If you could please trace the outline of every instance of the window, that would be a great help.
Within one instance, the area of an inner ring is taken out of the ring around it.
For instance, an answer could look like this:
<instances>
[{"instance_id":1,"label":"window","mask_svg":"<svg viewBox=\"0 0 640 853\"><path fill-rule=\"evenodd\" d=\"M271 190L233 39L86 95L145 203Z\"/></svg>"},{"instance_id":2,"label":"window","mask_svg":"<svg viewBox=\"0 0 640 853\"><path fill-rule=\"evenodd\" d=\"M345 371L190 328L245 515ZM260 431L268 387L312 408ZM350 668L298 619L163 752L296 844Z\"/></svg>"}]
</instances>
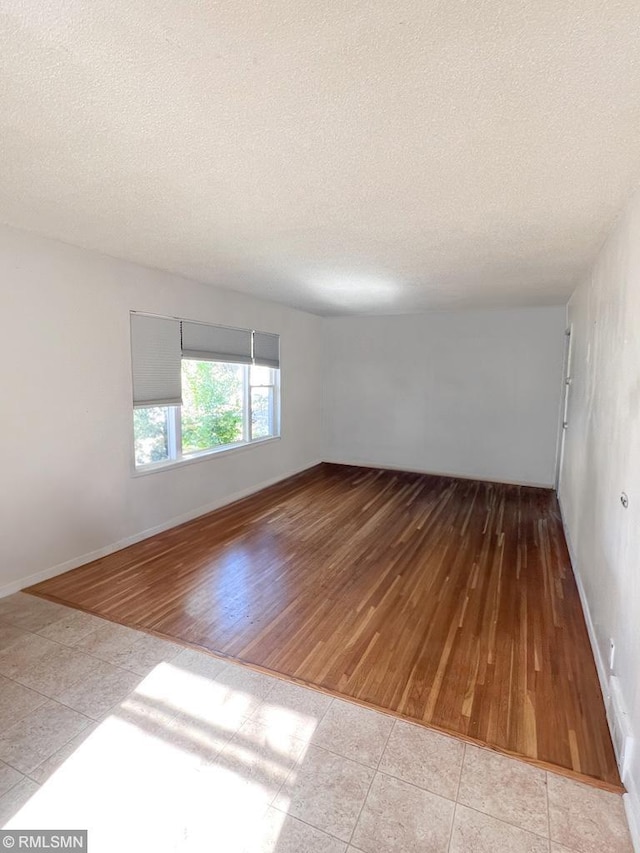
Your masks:
<instances>
[{"instance_id":1,"label":"window","mask_svg":"<svg viewBox=\"0 0 640 853\"><path fill-rule=\"evenodd\" d=\"M246 439L244 425L244 390L247 366L238 364L191 360L182 360L182 373L183 404L181 410L182 454L187 455L204 452L214 448L238 443Z\"/></svg>"},{"instance_id":2,"label":"window","mask_svg":"<svg viewBox=\"0 0 640 853\"><path fill-rule=\"evenodd\" d=\"M279 432L277 426L276 398L279 372L272 368L184 359L182 363L183 406L147 407L134 409L135 462L137 468L194 458L221 448L236 446L277 436Z\"/></svg>"},{"instance_id":3,"label":"window","mask_svg":"<svg viewBox=\"0 0 640 853\"><path fill-rule=\"evenodd\" d=\"M279 436L279 339L277 335L238 330L136 314L132 314L132 347L134 402L133 412L135 465L137 469L148 469L207 455L221 449L240 446Z\"/></svg>"}]
</instances>

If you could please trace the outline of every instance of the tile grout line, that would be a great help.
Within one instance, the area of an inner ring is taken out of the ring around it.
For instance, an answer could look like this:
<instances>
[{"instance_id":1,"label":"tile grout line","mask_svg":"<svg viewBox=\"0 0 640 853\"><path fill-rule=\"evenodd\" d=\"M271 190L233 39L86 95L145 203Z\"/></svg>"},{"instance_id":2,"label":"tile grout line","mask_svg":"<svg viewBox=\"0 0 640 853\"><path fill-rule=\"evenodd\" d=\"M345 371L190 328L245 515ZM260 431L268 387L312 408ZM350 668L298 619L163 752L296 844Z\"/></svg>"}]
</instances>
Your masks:
<instances>
[{"instance_id":1,"label":"tile grout line","mask_svg":"<svg viewBox=\"0 0 640 853\"><path fill-rule=\"evenodd\" d=\"M456 820L459 794L460 793L461 781L464 769L465 757L466 759L467 744L464 742L462 757L454 801L454 807L447 848L447 851L450 851L453 838L453 834Z\"/></svg>"},{"instance_id":2,"label":"tile grout line","mask_svg":"<svg viewBox=\"0 0 640 853\"><path fill-rule=\"evenodd\" d=\"M551 841L551 836L549 822L548 793L548 784L547 771L543 771L545 774L545 796L547 820L547 827L548 835L546 836L534 830L525 828L502 817L498 817L459 800L462 775L462 769L458 786L458 790L456 796L456 802L462 806L512 827L531 834L539 838ZM463 761L463 769L466 756L467 746L473 746L466 743Z\"/></svg>"},{"instance_id":3,"label":"tile grout line","mask_svg":"<svg viewBox=\"0 0 640 853\"><path fill-rule=\"evenodd\" d=\"M376 776L377 771L373 770L370 782L368 786L367 791L363 799L362 804L359 810L347 843L347 848L350 846L354 836L360 819L370 793L373 782Z\"/></svg>"},{"instance_id":4,"label":"tile grout line","mask_svg":"<svg viewBox=\"0 0 640 853\"><path fill-rule=\"evenodd\" d=\"M297 821L311 828L316 831L321 833L343 844L348 844L344 839L337 836L325 829L321 829L303 818L289 814L278 807L279 806L271 805L267 808L272 808L277 811L282 815L291 819L292 820Z\"/></svg>"},{"instance_id":5,"label":"tile grout line","mask_svg":"<svg viewBox=\"0 0 640 853\"><path fill-rule=\"evenodd\" d=\"M396 723L402 721L392 718L392 725L389 734L386 738L381 756L375 766L366 763L359 759L344 755L344 754L324 745L320 745L313 742L313 734L308 741L307 745L345 760L356 764L367 769L377 772L378 768L380 764L385 750ZM343 701L337 698L332 698L326 709L318 720L318 725L314 731L315 732L328 713L334 703ZM385 772L384 774L403 781L400 777L395 777L391 774ZM388 715L373 711L378 714L386 719ZM312 688L303 687L303 689L308 689L314 692ZM252 716L257 713L257 709ZM368 711L373 709L364 709ZM301 737L299 740L303 740Z\"/></svg>"},{"instance_id":6,"label":"tile grout line","mask_svg":"<svg viewBox=\"0 0 640 853\"><path fill-rule=\"evenodd\" d=\"M547 823L549 843L549 851L551 852L552 837L551 836L550 812L549 791L549 773L545 770L545 790L546 796L547 818Z\"/></svg>"},{"instance_id":7,"label":"tile grout line","mask_svg":"<svg viewBox=\"0 0 640 853\"><path fill-rule=\"evenodd\" d=\"M68 644L62 643L58 640L52 639L43 635L41 632L51 627L66 618L64 614L60 616L37 629L27 628L20 624L12 621L11 617L5 614L1 619L8 625L25 633L37 636L54 643L69 647ZM62 604L56 604L56 606L61 608L71 614L83 612ZM102 623L107 624L121 624L119 623L110 623L102 617L92 614L87 614ZM91 628L84 637L79 638L81 641L99 626Z\"/></svg>"},{"instance_id":8,"label":"tile grout line","mask_svg":"<svg viewBox=\"0 0 640 853\"><path fill-rule=\"evenodd\" d=\"M447 850L447 853L451 853L451 849L453 840L453 835L457 813L457 809L460 804L456 801L454 804L454 806L449 837L446 850Z\"/></svg>"},{"instance_id":9,"label":"tile grout line","mask_svg":"<svg viewBox=\"0 0 640 853\"><path fill-rule=\"evenodd\" d=\"M275 792L266 809L273 808L288 816L288 812L284 812L276 806L274 804L289 779L301 762L299 757L285 776ZM279 680L271 676L265 676L275 682L254 712L248 719L254 719L262 706L267 700L270 694L275 688ZM305 747L302 753L302 761L306 754L311 743L311 739L305 743ZM318 725L325 716L334 700L332 699L329 703L323 714L318 722Z\"/></svg>"},{"instance_id":10,"label":"tile grout line","mask_svg":"<svg viewBox=\"0 0 640 853\"><path fill-rule=\"evenodd\" d=\"M8 790L3 793L2 797L16 786L21 781L26 778L40 787L42 783L33 778L31 774L67 746L73 740L92 726L99 725L104 721L104 713L100 718L96 719L64 702L59 696L50 696L40 690L22 682L13 677L3 673L2 677L38 696L42 697L45 701L19 718L3 732L10 731L13 727L22 723L32 714L42 709L49 703L68 709L86 720L86 725L79 731L74 734L57 747L54 751L43 758L36 766L27 772L20 769L6 759L2 759L5 764L21 774L22 779L10 786ZM78 648L77 645L72 645L44 636L36 631L29 630L4 618L5 623L17 629L25 636L37 637L58 647L56 653L61 649L82 654L98 663L106 664L119 672L134 676L142 680L146 678L149 673L143 674L119 665ZM111 712L130 696L135 690L128 691L127 695L119 702L107 709L107 713ZM64 690L71 689L81 683L84 677L75 680ZM66 617L61 616L39 630L44 630ZM9 649L23 638L19 637L2 650ZM67 610L71 610L63 605L56 605ZM144 633L131 629L144 636ZM167 662L163 660L156 665ZM132 643L138 642L138 637ZM99 616L94 618L100 620ZM86 636L92 632L90 630ZM84 637L78 641L83 641Z\"/></svg>"},{"instance_id":11,"label":"tile grout line","mask_svg":"<svg viewBox=\"0 0 640 853\"><path fill-rule=\"evenodd\" d=\"M465 760L466 760L467 745L466 742L463 746L463 751L458 780L455 797L456 804L458 801L460 790L462 777L464 769Z\"/></svg>"},{"instance_id":12,"label":"tile grout line","mask_svg":"<svg viewBox=\"0 0 640 853\"><path fill-rule=\"evenodd\" d=\"M14 767L3 761L2 763L14 770L21 775L21 778L17 780L8 787L0 796L0 802L8 794L18 785L25 779L28 779L36 784L40 785L29 776L19 771Z\"/></svg>"},{"instance_id":13,"label":"tile grout line","mask_svg":"<svg viewBox=\"0 0 640 853\"><path fill-rule=\"evenodd\" d=\"M324 745L321 746L313 743L311 739L307 746L312 746L316 749L342 759L358 765L375 773L398 781L415 789L454 803L457 801L454 798L446 796L431 789L417 784L393 773L385 769L380 770L380 764L384 755L384 749L383 754L375 767L360 760L347 756ZM396 720L386 741L385 750L396 722L400 724L403 720Z\"/></svg>"},{"instance_id":14,"label":"tile grout line","mask_svg":"<svg viewBox=\"0 0 640 853\"><path fill-rule=\"evenodd\" d=\"M2 801L18 787L26 781L36 786L36 789L41 790L42 784L37 782L30 777L26 774L22 774L22 778L14 784L0 796L0 806L2 803ZM0 824L0 830L7 824Z\"/></svg>"},{"instance_id":15,"label":"tile grout line","mask_svg":"<svg viewBox=\"0 0 640 853\"><path fill-rule=\"evenodd\" d=\"M346 844L349 846L377 770L372 767L323 747L313 744L312 737L306 743L306 748L303 752L303 757L297 760L279 787L268 807L274 808L281 813L301 822L345 844L345 840L298 817L284 811L274 804L291 775L304 761L308 748L312 746L316 749L344 760L351 761L369 770L373 770L373 775L350 837ZM318 720L318 727L329 711L333 704L340 700L333 696L325 710ZM381 760L396 722L394 719L377 764L378 767ZM301 689L311 689L306 686ZM277 681L281 680L273 678Z\"/></svg>"},{"instance_id":16,"label":"tile grout line","mask_svg":"<svg viewBox=\"0 0 640 853\"><path fill-rule=\"evenodd\" d=\"M24 721L28 716L41 710L49 703L53 703L73 712L87 719L89 723L99 722L85 713L76 709L57 699L48 696L31 688L26 688L47 700L29 711L23 716L19 718L11 725L0 732L0 737L5 733ZM26 687L19 682L14 681L18 686ZM7 763L4 759L0 758L0 761Z\"/></svg>"},{"instance_id":17,"label":"tile grout line","mask_svg":"<svg viewBox=\"0 0 640 853\"><path fill-rule=\"evenodd\" d=\"M442 794L421 786L404 778L395 775L384 770L376 770L375 772L387 778L390 778L414 789L446 801L451 803L455 803L455 800Z\"/></svg>"},{"instance_id":18,"label":"tile grout line","mask_svg":"<svg viewBox=\"0 0 640 853\"><path fill-rule=\"evenodd\" d=\"M41 785L36 780L32 779L30 775L33 772L45 762L59 751L65 747L76 737L82 733L87 728L96 721L79 712L75 711L78 715L85 717L87 721L87 725L82 729L74 734L57 747L54 751L49 754L33 768L29 771L22 771L5 758L0 759L2 761L13 769L20 773L25 777L30 779L36 784ZM68 708L68 706L60 705L63 707Z\"/></svg>"},{"instance_id":19,"label":"tile grout line","mask_svg":"<svg viewBox=\"0 0 640 853\"><path fill-rule=\"evenodd\" d=\"M68 705L59 698L55 696L51 696L32 686L24 683L12 677L0 672L0 676L41 697L48 701L52 701L63 706L71 709L84 716L89 716ZM135 672L99 658L93 658L100 663L106 663L124 673L135 676L143 680L148 676L146 675L141 675ZM86 679L88 676L83 676L69 685L64 692L75 687ZM17 720L9 728L18 723L31 713L47 703L43 703Z\"/></svg>"},{"instance_id":20,"label":"tile grout line","mask_svg":"<svg viewBox=\"0 0 640 853\"><path fill-rule=\"evenodd\" d=\"M511 827L545 841L550 841L549 837L541 834L530 829L526 829L519 825L483 811L475 807L462 803L456 803L464 808L468 809L505 825Z\"/></svg>"},{"instance_id":21,"label":"tile grout line","mask_svg":"<svg viewBox=\"0 0 640 853\"><path fill-rule=\"evenodd\" d=\"M88 738L93 732L87 732L87 729L91 728L92 725L100 725L102 721L91 720L89 725L87 726L59 747L55 751L45 758L34 768L29 773L23 774L26 776L39 786L43 785L49 777L48 775L45 780L40 781L34 778L31 774L38 770L44 764L52 758L59 752L67 747L71 741L78 737L82 734L86 732Z\"/></svg>"},{"instance_id":22,"label":"tile grout line","mask_svg":"<svg viewBox=\"0 0 640 853\"><path fill-rule=\"evenodd\" d=\"M393 720L377 763L375 768L368 768L373 769L373 773L367 791L360 808L347 844L347 848L350 846L356 831L361 816L364 809L374 781L379 771L380 765L392 734L396 727L398 720Z\"/></svg>"},{"instance_id":23,"label":"tile grout line","mask_svg":"<svg viewBox=\"0 0 640 853\"><path fill-rule=\"evenodd\" d=\"M102 662L109 663L122 669L127 669L116 664L114 664L109 660L101 657L76 645L86 639L95 629L92 629L88 634L80 638L73 644L64 643L59 640L44 636L40 631L49 627L59 620L54 620L54 622L44 626L38 631L26 629L19 625L10 622L11 626L19 630L24 634L38 638L68 651L74 651L78 653ZM0 653L11 648L15 644L22 638L18 638L6 646ZM136 629L130 629L139 633L141 637L148 636L143 632ZM118 625L119 623L108 622L107 620L102 620L105 624L112 625ZM163 642L171 643L170 639ZM138 642L139 637L134 642ZM94 617L99 619L102 617Z\"/></svg>"}]
</instances>

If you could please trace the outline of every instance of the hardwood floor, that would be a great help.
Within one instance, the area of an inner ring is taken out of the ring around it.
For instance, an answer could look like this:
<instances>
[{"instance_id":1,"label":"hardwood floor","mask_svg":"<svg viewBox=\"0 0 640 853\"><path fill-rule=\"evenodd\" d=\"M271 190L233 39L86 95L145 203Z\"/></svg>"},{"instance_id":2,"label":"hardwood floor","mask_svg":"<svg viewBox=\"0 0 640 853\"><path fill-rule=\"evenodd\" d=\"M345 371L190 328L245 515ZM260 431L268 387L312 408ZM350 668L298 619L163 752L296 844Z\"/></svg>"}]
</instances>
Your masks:
<instances>
[{"instance_id":1,"label":"hardwood floor","mask_svg":"<svg viewBox=\"0 0 640 853\"><path fill-rule=\"evenodd\" d=\"M604 787L621 788L596 673L553 491L345 466L322 465L246 499L31 588L30 592L130 625L172 637L403 716L590 779Z\"/></svg>"}]
</instances>

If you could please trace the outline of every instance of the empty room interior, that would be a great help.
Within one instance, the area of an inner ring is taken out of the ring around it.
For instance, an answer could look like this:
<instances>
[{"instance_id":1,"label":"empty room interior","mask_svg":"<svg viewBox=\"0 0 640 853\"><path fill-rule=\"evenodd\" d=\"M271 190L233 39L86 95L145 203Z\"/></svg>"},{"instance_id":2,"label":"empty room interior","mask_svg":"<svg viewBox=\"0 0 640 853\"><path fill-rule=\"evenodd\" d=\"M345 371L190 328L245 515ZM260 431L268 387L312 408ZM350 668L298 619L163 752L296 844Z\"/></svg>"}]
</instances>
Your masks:
<instances>
[{"instance_id":1,"label":"empty room interior","mask_svg":"<svg viewBox=\"0 0 640 853\"><path fill-rule=\"evenodd\" d=\"M635 0L327 3L170 2L8 2L0 18L0 267L2 435L6 453L0 492L0 844L6 848L211 853L627 853L640 850L640 8Z\"/></svg>"}]
</instances>

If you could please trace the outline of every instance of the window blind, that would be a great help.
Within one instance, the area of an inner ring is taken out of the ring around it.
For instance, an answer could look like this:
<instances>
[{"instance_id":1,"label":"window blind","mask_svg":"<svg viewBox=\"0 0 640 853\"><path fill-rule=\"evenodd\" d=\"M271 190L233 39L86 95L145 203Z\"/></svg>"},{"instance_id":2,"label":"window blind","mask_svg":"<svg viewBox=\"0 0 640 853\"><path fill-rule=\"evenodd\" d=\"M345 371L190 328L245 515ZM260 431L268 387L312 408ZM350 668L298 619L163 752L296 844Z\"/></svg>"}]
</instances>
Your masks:
<instances>
[{"instance_id":1,"label":"window blind","mask_svg":"<svg viewBox=\"0 0 640 853\"><path fill-rule=\"evenodd\" d=\"M253 337L254 351L254 364L279 369L280 364L279 345L279 335L275 334L255 331Z\"/></svg>"},{"instance_id":2,"label":"window blind","mask_svg":"<svg viewBox=\"0 0 640 853\"><path fill-rule=\"evenodd\" d=\"M133 407L181 405L181 363L180 324L178 320L132 313L131 320L132 376L133 382Z\"/></svg>"},{"instance_id":3,"label":"window blind","mask_svg":"<svg viewBox=\"0 0 640 853\"><path fill-rule=\"evenodd\" d=\"M251 330L240 329L182 321L182 357L191 359L251 364Z\"/></svg>"}]
</instances>

